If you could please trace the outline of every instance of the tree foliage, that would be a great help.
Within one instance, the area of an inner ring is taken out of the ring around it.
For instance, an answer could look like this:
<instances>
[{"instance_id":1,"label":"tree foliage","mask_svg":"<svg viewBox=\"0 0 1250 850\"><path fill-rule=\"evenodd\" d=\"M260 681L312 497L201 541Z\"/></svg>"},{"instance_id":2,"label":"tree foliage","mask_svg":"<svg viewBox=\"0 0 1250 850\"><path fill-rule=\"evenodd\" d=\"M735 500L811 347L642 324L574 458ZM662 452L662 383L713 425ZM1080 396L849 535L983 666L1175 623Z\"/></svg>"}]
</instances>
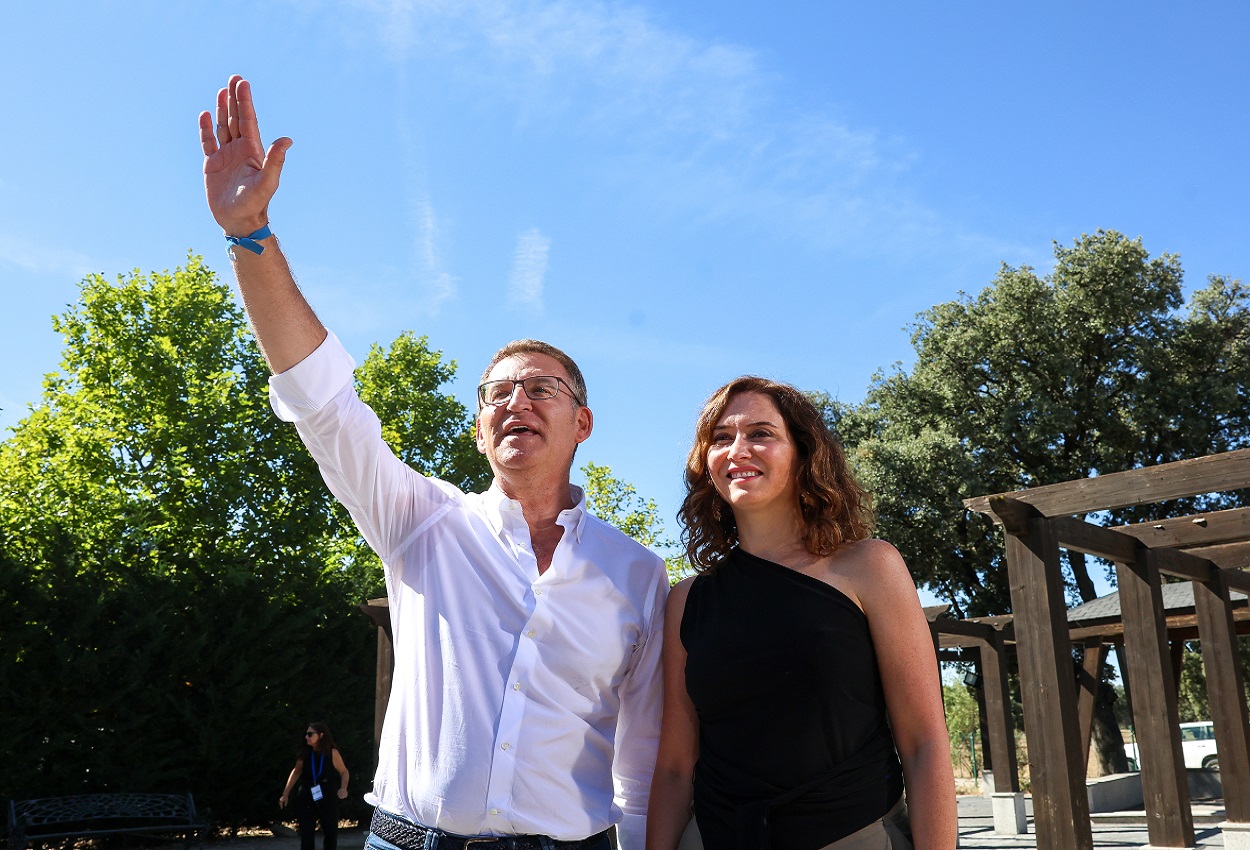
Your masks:
<instances>
[{"instance_id":1,"label":"tree foliage","mask_svg":"<svg viewBox=\"0 0 1250 850\"><path fill-rule=\"evenodd\" d=\"M877 374L862 405L826 404L827 415L847 445L860 477L875 494L879 533L900 549L918 580L950 603L956 616L1010 614L1011 606L1001 538L987 518L966 512L963 499L1232 450L1250 444L1250 292L1241 282L1213 276L1184 303L1180 258L1167 254L1151 258L1141 243L1111 230L1079 237L1071 247L1054 245L1055 265L1048 275L1004 265L986 290L926 310L913 328L914 366ZM1110 525L1245 504L1248 493L1238 492L1112 511L1088 519ZM1123 770L1123 753L1106 669L1100 691L1094 737L1103 769ZM1083 554L1067 552L1068 599L1089 601L1097 591Z\"/></svg>"},{"instance_id":2,"label":"tree foliage","mask_svg":"<svg viewBox=\"0 0 1250 850\"><path fill-rule=\"evenodd\" d=\"M876 495L879 532L901 549L917 578L968 616L1009 613L1010 603L999 537L987 519L964 511L962 499L1231 450L1250 444L1250 292L1241 282L1215 276L1183 306L1181 264L1176 255L1149 256L1142 244L1113 231L1097 231L1066 247L1055 245L1055 269L1043 277L1030 268L1003 266L991 284L975 297L964 296L924 311L913 329L914 366L878 374L860 406L833 405L828 413L849 449L859 475ZM1242 503L1246 494L1222 494L1171 504L1110 512L1101 520L1115 524ZM1069 557L1070 597L1088 600L1096 594L1083 557Z\"/></svg>"},{"instance_id":3,"label":"tree foliage","mask_svg":"<svg viewBox=\"0 0 1250 850\"><path fill-rule=\"evenodd\" d=\"M229 290L193 255L184 267L170 272L84 279L78 303L53 321L66 340L60 371L46 378L43 398L0 447L0 609L14 614L0 617L0 722L13 757L0 764L0 797L23 797L90 791L191 791L227 825L275 818L274 793L293 761L295 739L310 720L329 720L353 773L366 778L372 754L374 627L352 607L381 588L380 571L291 428L274 417L267 400L268 373ZM485 479L464 407L438 390L455 372L423 339L404 334L388 349L374 347L358 374L360 394L376 406L398 455L419 469L467 487Z\"/></svg>"},{"instance_id":4,"label":"tree foliage","mask_svg":"<svg viewBox=\"0 0 1250 850\"><path fill-rule=\"evenodd\" d=\"M655 501L641 497L637 492L635 486L613 476L610 467L588 463L580 468L586 480L585 492L588 508L597 516L644 545L660 551L671 550L677 545L667 535ZM665 558L671 584L693 573L684 556L669 556Z\"/></svg>"}]
</instances>

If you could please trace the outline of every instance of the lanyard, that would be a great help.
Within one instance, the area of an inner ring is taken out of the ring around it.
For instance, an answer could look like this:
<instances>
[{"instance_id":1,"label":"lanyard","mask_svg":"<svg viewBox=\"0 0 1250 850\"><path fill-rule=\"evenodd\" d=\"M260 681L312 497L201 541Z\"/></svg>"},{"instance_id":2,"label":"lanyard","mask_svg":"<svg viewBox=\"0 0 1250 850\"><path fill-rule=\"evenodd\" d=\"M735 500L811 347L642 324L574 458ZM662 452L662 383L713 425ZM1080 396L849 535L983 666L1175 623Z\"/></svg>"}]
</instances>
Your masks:
<instances>
[{"instance_id":1,"label":"lanyard","mask_svg":"<svg viewBox=\"0 0 1250 850\"><path fill-rule=\"evenodd\" d=\"M319 778L324 762L325 756L322 754L320 763L318 763L316 750L310 750L311 754L310 759L310 766L312 769L312 780L313 784L319 783Z\"/></svg>"}]
</instances>

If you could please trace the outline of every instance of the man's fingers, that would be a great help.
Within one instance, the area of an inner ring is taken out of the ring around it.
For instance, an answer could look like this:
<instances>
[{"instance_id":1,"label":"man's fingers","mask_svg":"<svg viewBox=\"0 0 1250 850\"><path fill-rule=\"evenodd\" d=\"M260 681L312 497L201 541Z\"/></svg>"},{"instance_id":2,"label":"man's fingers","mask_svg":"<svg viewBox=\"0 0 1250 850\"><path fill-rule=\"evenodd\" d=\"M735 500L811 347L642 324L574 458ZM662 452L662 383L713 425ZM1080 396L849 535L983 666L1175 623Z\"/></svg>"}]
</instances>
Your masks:
<instances>
[{"instance_id":1,"label":"man's fingers","mask_svg":"<svg viewBox=\"0 0 1250 850\"><path fill-rule=\"evenodd\" d=\"M238 90L240 85L243 81L241 76L237 75L233 75L228 82L228 128L231 138L238 138L240 134L239 129L239 115Z\"/></svg>"},{"instance_id":2,"label":"man's fingers","mask_svg":"<svg viewBox=\"0 0 1250 850\"><path fill-rule=\"evenodd\" d=\"M271 194L277 189L281 171L285 161L286 153L294 142L288 137L281 137L272 143L265 157L262 167L262 182Z\"/></svg>"},{"instance_id":3,"label":"man's fingers","mask_svg":"<svg viewBox=\"0 0 1250 850\"><path fill-rule=\"evenodd\" d=\"M218 91L216 109L216 134L219 145L223 146L231 142L228 117L228 105L229 91L226 87Z\"/></svg>"},{"instance_id":4,"label":"man's fingers","mask_svg":"<svg viewBox=\"0 0 1250 850\"><path fill-rule=\"evenodd\" d=\"M200 113L198 120L201 142L205 156L209 156L218 150L218 143L214 132L213 119L208 110Z\"/></svg>"},{"instance_id":5,"label":"man's fingers","mask_svg":"<svg viewBox=\"0 0 1250 850\"><path fill-rule=\"evenodd\" d=\"M260 134L249 82L240 78L237 88L238 128L241 135L260 140Z\"/></svg>"}]
</instances>

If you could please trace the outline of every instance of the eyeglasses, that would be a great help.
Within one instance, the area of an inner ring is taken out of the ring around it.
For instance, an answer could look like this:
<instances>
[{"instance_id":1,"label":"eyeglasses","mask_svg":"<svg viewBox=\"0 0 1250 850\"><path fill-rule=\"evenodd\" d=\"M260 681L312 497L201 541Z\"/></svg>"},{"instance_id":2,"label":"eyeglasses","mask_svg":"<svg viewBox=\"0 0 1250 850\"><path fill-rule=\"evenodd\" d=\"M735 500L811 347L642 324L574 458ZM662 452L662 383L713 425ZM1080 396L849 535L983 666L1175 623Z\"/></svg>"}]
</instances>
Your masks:
<instances>
[{"instance_id":1,"label":"eyeglasses","mask_svg":"<svg viewBox=\"0 0 1250 850\"><path fill-rule=\"evenodd\" d=\"M485 382L478 387L479 402L484 405L500 406L508 403L514 395L516 386L520 385L529 399L539 401L551 400L557 396L562 385L566 388L566 392L580 405L585 405L583 401L564 380L556 376L545 376L539 375L517 380L505 379Z\"/></svg>"},{"instance_id":2,"label":"eyeglasses","mask_svg":"<svg viewBox=\"0 0 1250 850\"><path fill-rule=\"evenodd\" d=\"M308 738L315 736L317 733L314 731L308 731L305 733L305 737Z\"/></svg>"}]
</instances>

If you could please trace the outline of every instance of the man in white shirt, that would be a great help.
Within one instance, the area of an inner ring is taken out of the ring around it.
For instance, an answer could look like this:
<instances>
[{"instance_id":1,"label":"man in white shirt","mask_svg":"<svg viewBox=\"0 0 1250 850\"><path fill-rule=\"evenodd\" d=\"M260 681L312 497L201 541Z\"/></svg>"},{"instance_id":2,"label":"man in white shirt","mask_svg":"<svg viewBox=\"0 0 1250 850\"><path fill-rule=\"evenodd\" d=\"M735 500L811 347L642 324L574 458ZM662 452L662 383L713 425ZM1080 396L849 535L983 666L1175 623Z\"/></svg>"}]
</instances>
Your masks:
<instances>
[{"instance_id":1,"label":"man in white shirt","mask_svg":"<svg viewBox=\"0 0 1250 850\"><path fill-rule=\"evenodd\" d=\"M332 491L346 505L385 567L395 652L395 670L372 797L376 808L367 846L405 850L605 850L613 823L624 850L642 850L648 789L655 758L661 701L660 658L666 578L662 559L588 513L583 493L569 482L574 449L591 434L593 421L581 372L566 354L544 343L526 339L502 348L482 375L476 441L493 469L494 483L484 494L467 494L444 482L423 477L397 459L382 440L379 421L352 389L353 361L304 300L268 227L268 209L290 141L278 138L266 152L261 143L249 83L236 76L218 94L216 114L199 116L208 207L227 237L245 307L271 371L271 401L280 418L294 422Z\"/></svg>"}]
</instances>

